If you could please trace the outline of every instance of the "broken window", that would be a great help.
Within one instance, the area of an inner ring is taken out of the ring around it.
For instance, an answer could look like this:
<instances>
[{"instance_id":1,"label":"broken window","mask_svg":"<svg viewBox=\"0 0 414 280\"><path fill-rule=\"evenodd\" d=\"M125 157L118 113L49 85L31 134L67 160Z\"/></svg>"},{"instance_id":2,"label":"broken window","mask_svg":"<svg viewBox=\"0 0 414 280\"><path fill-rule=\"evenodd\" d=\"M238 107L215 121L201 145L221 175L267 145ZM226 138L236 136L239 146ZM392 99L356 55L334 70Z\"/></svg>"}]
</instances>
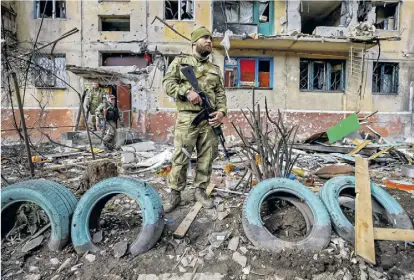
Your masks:
<instances>
[{"instance_id":1,"label":"broken window","mask_svg":"<svg viewBox=\"0 0 414 280\"><path fill-rule=\"evenodd\" d=\"M300 77L299 84L300 90L321 91L343 91L345 88L345 78L344 80L345 72L345 60L320 60L300 59Z\"/></svg>"},{"instance_id":2,"label":"broken window","mask_svg":"<svg viewBox=\"0 0 414 280\"><path fill-rule=\"evenodd\" d=\"M41 19L42 17L55 19L56 18L66 18L66 5L65 1L51 0L36 0L35 17L36 18ZM44 12L44 17L43 15Z\"/></svg>"},{"instance_id":3,"label":"broken window","mask_svg":"<svg viewBox=\"0 0 414 280\"><path fill-rule=\"evenodd\" d=\"M124 16L99 16L100 18L100 26L99 31L130 31L130 17L131 16L128 15Z\"/></svg>"},{"instance_id":4,"label":"broken window","mask_svg":"<svg viewBox=\"0 0 414 280\"><path fill-rule=\"evenodd\" d=\"M300 6L301 26L301 33L312 34L317 26L328 26L332 27L341 25L342 2L344 6L346 1L302 1Z\"/></svg>"},{"instance_id":5,"label":"broken window","mask_svg":"<svg viewBox=\"0 0 414 280\"><path fill-rule=\"evenodd\" d=\"M148 65L148 61L143 54L137 54L128 52L126 53L122 52L124 53L119 52L121 53L102 53L102 61L101 65L104 66L135 66L138 68L144 68Z\"/></svg>"},{"instance_id":6,"label":"broken window","mask_svg":"<svg viewBox=\"0 0 414 280\"><path fill-rule=\"evenodd\" d=\"M64 54L59 54L53 55L47 54L43 54L35 57L35 61L36 65L41 66L35 68L34 75L35 86L38 88L66 88L65 79L66 81L66 59Z\"/></svg>"},{"instance_id":7,"label":"broken window","mask_svg":"<svg viewBox=\"0 0 414 280\"><path fill-rule=\"evenodd\" d=\"M253 23L253 1L225 1L224 4L225 9L226 21L228 23Z\"/></svg>"},{"instance_id":8,"label":"broken window","mask_svg":"<svg viewBox=\"0 0 414 280\"><path fill-rule=\"evenodd\" d=\"M193 20L194 18L194 0L165 0L165 19L168 20Z\"/></svg>"},{"instance_id":9,"label":"broken window","mask_svg":"<svg viewBox=\"0 0 414 280\"><path fill-rule=\"evenodd\" d=\"M388 30L398 30L398 23L399 7L399 3L395 3L377 2L375 0L376 9L375 8L376 14L376 20L375 27L379 29Z\"/></svg>"},{"instance_id":10,"label":"broken window","mask_svg":"<svg viewBox=\"0 0 414 280\"><path fill-rule=\"evenodd\" d=\"M272 75L273 71L272 66L273 66L271 58L232 58L230 62L227 59L225 62L225 87L229 88L234 87L245 87L272 88Z\"/></svg>"},{"instance_id":11,"label":"broken window","mask_svg":"<svg viewBox=\"0 0 414 280\"><path fill-rule=\"evenodd\" d=\"M398 63L393 63L375 62L373 66L373 80L372 85L373 83L372 92L375 94L398 94L398 82L399 78L398 74L399 70L399 66Z\"/></svg>"}]
</instances>

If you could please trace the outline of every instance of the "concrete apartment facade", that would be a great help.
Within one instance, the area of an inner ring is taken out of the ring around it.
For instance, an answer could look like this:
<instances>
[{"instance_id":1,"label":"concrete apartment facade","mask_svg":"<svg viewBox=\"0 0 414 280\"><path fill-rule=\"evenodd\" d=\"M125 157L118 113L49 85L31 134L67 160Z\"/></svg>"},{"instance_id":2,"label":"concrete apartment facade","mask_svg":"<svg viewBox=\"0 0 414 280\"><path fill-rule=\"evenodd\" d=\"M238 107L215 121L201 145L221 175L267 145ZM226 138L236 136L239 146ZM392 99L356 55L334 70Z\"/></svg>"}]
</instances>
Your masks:
<instances>
[{"instance_id":1,"label":"concrete apartment facade","mask_svg":"<svg viewBox=\"0 0 414 280\"><path fill-rule=\"evenodd\" d=\"M50 133L58 139L60 132L70 130L76 119L79 103L78 92L83 92L93 78L98 78L107 91L116 94L121 108L130 118L127 124L139 131L144 137L165 143L172 140L176 112L174 102L163 93L161 81L169 64L176 55L192 53L190 42L167 27L165 22L188 39L194 27L205 26L212 30L214 35L212 62L220 66L225 84L229 110L224 129L228 139L238 139L230 122L248 128L239 109L251 107L253 88L256 100L263 110L265 97L272 112L282 110L287 123L299 125L298 137L302 139L328 128L352 112L368 113L378 111L372 118L372 127L384 136L402 138L411 136L413 115L412 108L413 98L410 94L410 84L414 79L414 1L381 2L377 1L203 1L199 0L155 1L53 1L50 9L40 1L2 2L2 8L7 6L15 12L17 38L22 47L31 48L41 23L40 10L48 10L48 17L44 19L39 39L40 45L51 41L75 27L80 31L60 41L52 51L65 58L65 80L72 87L48 88L49 98L46 105L47 123L51 126L69 126L54 129ZM34 125L39 113L38 98L43 89L30 86L25 102L25 113L29 126ZM11 109L8 104L2 104L2 129L12 129ZM2 138L16 138L14 131L2 131ZM224 47L219 43L225 38L229 39L228 59ZM51 48L45 48L43 52L50 53ZM224 36L227 30L231 31L229 37ZM358 22L366 23L364 30Z\"/></svg>"}]
</instances>

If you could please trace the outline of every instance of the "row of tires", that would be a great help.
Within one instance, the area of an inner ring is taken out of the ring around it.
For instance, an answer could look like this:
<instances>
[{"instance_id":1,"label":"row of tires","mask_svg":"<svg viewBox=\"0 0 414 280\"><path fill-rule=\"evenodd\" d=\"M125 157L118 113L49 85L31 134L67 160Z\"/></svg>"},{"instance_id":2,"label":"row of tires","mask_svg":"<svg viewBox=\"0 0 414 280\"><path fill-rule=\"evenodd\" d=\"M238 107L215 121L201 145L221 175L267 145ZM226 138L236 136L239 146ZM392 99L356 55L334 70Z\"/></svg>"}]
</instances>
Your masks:
<instances>
[{"instance_id":1,"label":"row of tires","mask_svg":"<svg viewBox=\"0 0 414 280\"><path fill-rule=\"evenodd\" d=\"M88 251L95 252L101 250L91 241L90 229L99 228L99 218L106 203L115 195L124 194L135 200L141 208L142 214L142 222L141 231L129 248L131 255L137 255L147 251L153 247L161 236L164 226L164 212L160 198L152 186L144 182L130 178L119 178L105 179L91 187L82 197L79 201L65 186L52 181L42 180L31 180L17 183L2 189L1 194L1 203L2 221L1 234L3 238L13 227L19 207L24 203L33 203L38 205L44 210L48 217L51 225L51 235L48 245L49 249L55 251L62 250L71 238L75 250L79 255Z\"/></svg>"},{"instance_id":2,"label":"row of tires","mask_svg":"<svg viewBox=\"0 0 414 280\"><path fill-rule=\"evenodd\" d=\"M142 227L140 232L129 248L131 255L137 255L147 251L153 247L161 236L165 222L161 199L151 185L132 178L119 177L104 180L91 187L78 202L74 195L64 186L54 182L45 180L33 180L17 183L1 190L1 200L2 224L1 233L3 237L10 231L14 224L17 212L21 204L31 202L40 206L48 215L51 225L51 237L48 245L51 250L61 250L71 238L75 250L79 255L88 251L95 252L100 250L91 240L90 229L98 228L100 215L106 203L115 195L124 194L135 200L141 208L142 214ZM332 225L338 235L350 243L354 243L355 235L354 227L341 210L338 196L354 195L355 183L355 176L341 176L329 180L323 187L319 193L319 197L299 182L281 178L275 178L262 181L248 195L243 206L243 217L242 221L245 234L256 247L276 252L286 249L298 249L321 250L327 246L330 241ZM286 241L278 238L269 232L262 221L260 210L263 204L273 198L286 200L296 206L303 215L306 223L307 233L304 239L296 242ZM384 209L385 216L390 224L395 228L412 229L412 222L408 216L396 200L385 191L371 182L371 194L374 199L373 204Z\"/></svg>"},{"instance_id":3,"label":"row of tires","mask_svg":"<svg viewBox=\"0 0 414 280\"><path fill-rule=\"evenodd\" d=\"M242 220L245 233L251 242L257 247L275 252L278 252L284 249L298 249L321 250L325 248L330 242L332 225L337 234L347 241L353 244L355 239L355 233L354 226L346 217L341 209L339 196L355 197L355 176L339 176L328 181L321 189L318 196L316 195L305 186L296 181L280 178L276 178L265 180L258 184L249 194L244 202ZM311 227L304 239L296 242L284 241L271 234L264 225L261 216L260 210L263 203L267 200L274 198L281 198L286 200L286 196L295 199L299 198L303 203L299 207L291 201L287 200L295 205L304 216L306 223L310 223ZM384 210L385 217L390 225L395 228L406 229L412 229L412 221L400 205L391 195L375 184L371 182L371 194L374 199L373 203L376 207Z\"/></svg>"}]
</instances>

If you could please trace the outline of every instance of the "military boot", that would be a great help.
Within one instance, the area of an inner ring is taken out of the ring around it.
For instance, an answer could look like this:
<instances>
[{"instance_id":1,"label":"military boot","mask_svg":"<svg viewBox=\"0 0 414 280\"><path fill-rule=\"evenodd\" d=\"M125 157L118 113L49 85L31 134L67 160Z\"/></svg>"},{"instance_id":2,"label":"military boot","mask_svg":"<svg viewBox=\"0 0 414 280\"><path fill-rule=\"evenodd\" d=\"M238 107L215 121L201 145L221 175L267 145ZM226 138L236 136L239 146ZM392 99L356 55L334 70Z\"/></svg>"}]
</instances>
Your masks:
<instances>
[{"instance_id":1,"label":"military boot","mask_svg":"<svg viewBox=\"0 0 414 280\"><path fill-rule=\"evenodd\" d=\"M207 197L207 195L205 189L201 188L196 188L195 192L195 196L196 200L202 204L204 208L211 209L209 208L213 208L214 204L212 199Z\"/></svg>"},{"instance_id":2,"label":"military boot","mask_svg":"<svg viewBox=\"0 0 414 280\"><path fill-rule=\"evenodd\" d=\"M180 192L175 190L171 189L171 193L169 193L166 197L164 201L163 206L165 213L169 213L173 211L181 201L181 197Z\"/></svg>"}]
</instances>

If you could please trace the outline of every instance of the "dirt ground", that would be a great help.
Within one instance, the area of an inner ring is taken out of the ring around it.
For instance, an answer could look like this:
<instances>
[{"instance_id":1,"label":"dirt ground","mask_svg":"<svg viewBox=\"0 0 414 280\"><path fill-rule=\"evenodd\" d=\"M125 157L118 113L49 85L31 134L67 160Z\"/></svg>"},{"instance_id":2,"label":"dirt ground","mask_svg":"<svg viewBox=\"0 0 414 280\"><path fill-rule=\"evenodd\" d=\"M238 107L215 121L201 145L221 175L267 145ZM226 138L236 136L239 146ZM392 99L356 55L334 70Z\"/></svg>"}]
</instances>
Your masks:
<instances>
[{"instance_id":1,"label":"dirt ground","mask_svg":"<svg viewBox=\"0 0 414 280\"><path fill-rule=\"evenodd\" d=\"M240 195L231 195L217 192L213 193L215 209L202 209L183 239L175 239L172 234L194 204L193 191L190 187L183 194L183 203L173 212L166 215L166 224L163 234L156 246L148 252L135 257L127 253L120 258L114 257L114 247L122 242L132 243L140 231L141 213L138 205L125 196L119 195L110 200L106 205L101 217L101 232L90 232L101 251L93 254L94 260L84 255L77 255L70 243L62 252L50 252L46 246L48 233L44 233L44 240L42 245L26 253L20 252L26 235L14 236L2 240L1 279L23 279L27 280L44 279L137 279L138 275L174 273L203 273L212 272L224 275L223 279L409 279L414 279L414 246L403 242L375 241L377 265L373 266L355 256L353 247L332 232L331 242L327 248L320 252L286 250L278 254L274 254L256 249L244 235L241 219L241 213L244 197ZM279 201L275 211L263 218L268 229L279 237L286 240L299 240L307 233L303 217L297 209L289 203ZM82 175L77 167L65 171L41 173L40 177L62 183L75 193ZM395 197L411 218L414 219L414 193L386 188L388 192ZM167 193L166 177L148 172L139 175L129 174L129 176L150 182L162 197ZM236 252L247 259L245 268L233 259L235 251L228 249L229 241L235 238L239 240ZM372 179L382 185L381 179L395 172L395 167L390 167L392 171L386 171L382 165L378 171L372 170ZM13 174L3 165L2 174L12 182L26 179ZM213 238L218 232L226 237L219 242ZM322 185L324 180L318 180ZM352 211L346 214L352 216Z\"/></svg>"}]
</instances>

